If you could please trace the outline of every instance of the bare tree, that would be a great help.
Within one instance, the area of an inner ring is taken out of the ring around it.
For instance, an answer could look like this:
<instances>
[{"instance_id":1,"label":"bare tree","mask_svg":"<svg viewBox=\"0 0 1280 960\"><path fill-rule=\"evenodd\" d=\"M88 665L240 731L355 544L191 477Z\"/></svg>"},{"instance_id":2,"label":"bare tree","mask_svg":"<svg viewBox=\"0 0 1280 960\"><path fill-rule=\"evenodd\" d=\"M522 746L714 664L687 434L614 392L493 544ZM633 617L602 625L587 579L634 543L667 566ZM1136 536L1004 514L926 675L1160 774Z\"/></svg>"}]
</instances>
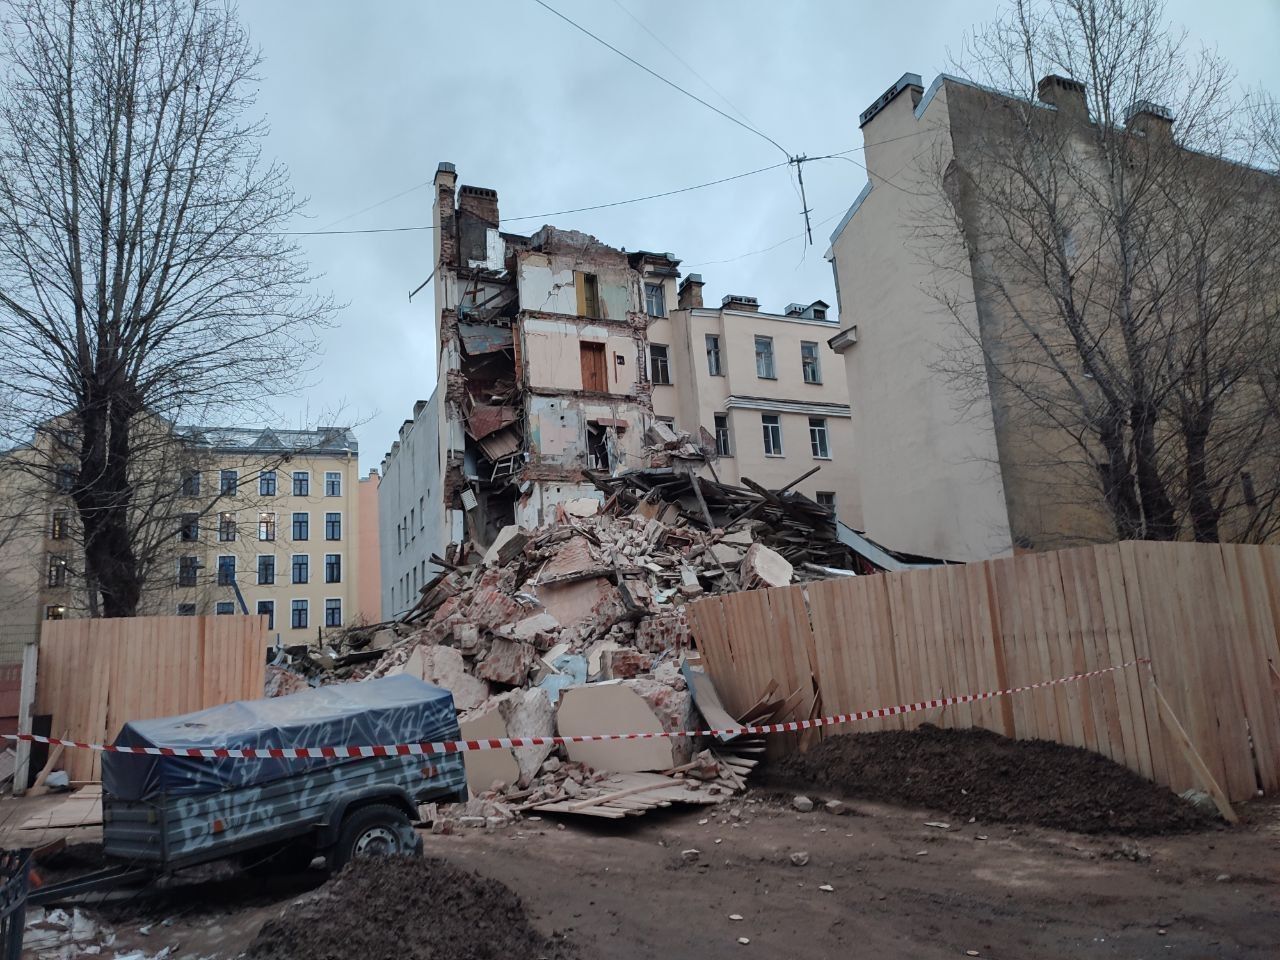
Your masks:
<instances>
[{"instance_id":1,"label":"bare tree","mask_svg":"<svg viewBox=\"0 0 1280 960\"><path fill-rule=\"evenodd\" d=\"M311 351L314 331L331 313L329 300L307 296L308 270L295 244L280 233L298 208L283 168L260 157L263 122L249 117L259 56L228 5L204 0L15 0L4 37L5 90L0 101L0 391L3 395L3 428L17 444L56 423L62 443L32 445L48 455L24 458L50 485L65 484L82 530L85 575L106 616L129 616L137 611L153 542L176 533L160 501L177 495L181 480L171 434L142 423L244 419L247 408L291 388Z\"/></svg>"},{"instance_id":2,"label":"bare tree","mask_svg":"<svg viewBox=\"0 0 1280 960\"><path fill-rule=\"evenodd\" d=\"M1016 423L1031 473L1100 507L1118 538L1268 539L1280 531L1280 422L1274 414L1280 362L1280 188L1275 171L1275 126L1265 98L1236 93L1230 67L1211 53L1191 53L1185 37L1166 30L1161 0L1014 0L995 23L977 32L967 44L966 70L986 88L970 94L984 106L983 122L953 129L954 153L939 156L934 180L942 186L944 217L920 226L928 242L961 233L964 256L940 265L964 275L979 302L975 323L971 303L950 302L970 349L958 351L946 370L990 397L1004 423Z\"/></svg>"}]
</instances>

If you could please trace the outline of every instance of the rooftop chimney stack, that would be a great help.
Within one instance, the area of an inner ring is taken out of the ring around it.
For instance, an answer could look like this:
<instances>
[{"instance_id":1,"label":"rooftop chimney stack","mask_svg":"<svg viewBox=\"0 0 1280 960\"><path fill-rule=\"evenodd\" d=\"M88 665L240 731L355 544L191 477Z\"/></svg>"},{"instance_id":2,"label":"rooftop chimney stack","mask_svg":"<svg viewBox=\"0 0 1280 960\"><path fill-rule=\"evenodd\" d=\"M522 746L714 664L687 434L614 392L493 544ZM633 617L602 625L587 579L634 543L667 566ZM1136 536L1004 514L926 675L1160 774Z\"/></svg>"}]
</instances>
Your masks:
<instances>
[{"instance_id":1,"label":"rooftop chimney stack","mask_svg":"<svg viewBox=\"0 0 1280 960\"><path fill-rule=\"evenodd\" d=\"M704 307L702 289L704 284L700 274L694 273L685 277L680 283L678 289L678 308L684 310Z\"/></svg>"},{"instance_id":2,"label":"rooftop chimney stack","mask_svg":"<svg viewBox=\"0 0 1280 960\"><path fill-rule=\"evenodd\" d=\"M468 212L496 227L499 221L498 208L498 193L493 189L464 185L459 188L458 195L458 210Z\"/></svg>"},{"instance_id":3,"label":"rooftop chimney stack","mask_svg":"<svg viewBox=\"0 0 1280 960\"><path fill-rule=\"evenodd\" d=\"M759 312L759 302L757 298L748 296L730 294L723 297L722 302L722 308L727 309L736 310L742 312Z\"/></svg>"},{"instance_id":4,"label":"rooftop chimney stack","mask_svg":"<svg viewBox=\"0 0 1280 960\"><path fill-rule=\"evenodd\" d=\"M1058 75L1048 75L1038 82L1038 96L1042 102L1055 106L1061 114L1088 121L1088 110L1085 86L1082 82Z\"/></svg>"},{"instance_id":5,"label":"rooftop chimney stack","mask_svg":"<svg viewBox=\"0 0 1280 960\"><path fill-rule=\"evenodd\" d=\"M1151 139L1171 140L1174 116L1170 108L1141 99L1132 104L1126 113L1126 129Z\"/></svg>"}]
</instances>

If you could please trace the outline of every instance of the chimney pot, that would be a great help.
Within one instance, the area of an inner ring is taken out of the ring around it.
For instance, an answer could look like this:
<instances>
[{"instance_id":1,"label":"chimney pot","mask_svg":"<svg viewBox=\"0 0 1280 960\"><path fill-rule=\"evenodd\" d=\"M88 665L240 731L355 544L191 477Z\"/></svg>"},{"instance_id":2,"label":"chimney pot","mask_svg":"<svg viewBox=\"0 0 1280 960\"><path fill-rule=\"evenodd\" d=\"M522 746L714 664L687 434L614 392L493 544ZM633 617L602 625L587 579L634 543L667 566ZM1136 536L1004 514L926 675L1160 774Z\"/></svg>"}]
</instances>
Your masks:
<instances>
[{"instance_id":1,"label":"chimney pot","mask_svg":"<svg viewBox=\"0 0 1280 960\"><path fill-rule=\"evenodd\" d=\"M1150 138L1162 137L1167 139L1172 137L1172 129L1175 117L1168 107L1144 100L1134 101L1126 112L1125 125L1127 130L1133 131Z\"/></svg>"},{"instance_id":2,"label":"chimney pot","mask_svg":"<svg viewBox=\"0 0 1280 960\"><path fill-rule=\"evenodd\" d=\"M1088 118L1088 111L1085 85L1079 81L1058 75L1048 75L1040 80L1037 87L1038 96L1041 101L1054 106L1062 113L1086 119Z\"/></svg>"},{"instance_id":3,"label":"chimney pot","mask_svg":"<svg viewBox=\"0 0 1280 960\"><path fill-rule=\"evenodd\" d=\"M722 302L722 308L727 309L734 309L746 312L759 312L759 302L757 298L748 296L730 294L723 297Z\"/></svg>"},{"instance_id":4,"label":"chimney pot","mask_svg":"<svg viewBox=\"0 0 1280 960\"><path fill-rule=\"evenodd\" d=\"M685 277L678 286L678 309L691 309L704 307L702 289L704 284L700 274L692 273Z\"/></svg>"}]
</instances>

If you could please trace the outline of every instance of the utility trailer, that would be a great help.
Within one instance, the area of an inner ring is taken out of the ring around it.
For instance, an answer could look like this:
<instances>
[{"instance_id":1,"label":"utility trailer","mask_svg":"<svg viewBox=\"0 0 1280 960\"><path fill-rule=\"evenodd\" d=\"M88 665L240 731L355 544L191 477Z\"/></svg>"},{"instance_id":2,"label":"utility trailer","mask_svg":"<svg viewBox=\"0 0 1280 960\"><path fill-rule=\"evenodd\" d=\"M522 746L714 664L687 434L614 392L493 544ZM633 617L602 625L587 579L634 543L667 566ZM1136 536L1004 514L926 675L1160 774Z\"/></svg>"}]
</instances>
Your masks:
<instances>
[{"instance_id":1,"label":"utility trailer","mask_svg":"<svg viewBox=\"0 0 1280 960\"><path fill-rule=\"evenodd\" d=\"M467 790L462 754L290 759L199 758L107 752L102 762L104 854L119 866L31 893L30 902L40 903L152 879L197 865L234 856L252 870L303 867L319 855L335 870L355 856L418 852L422 845L412 828L419 802L466 800ZM319 747L433 742L461 739L452 693L404 674L374 680L326 686L283 697L226 704L183 716L127 723L114 743L119 746L220 748Z\"/></svg>"}]
</instances>

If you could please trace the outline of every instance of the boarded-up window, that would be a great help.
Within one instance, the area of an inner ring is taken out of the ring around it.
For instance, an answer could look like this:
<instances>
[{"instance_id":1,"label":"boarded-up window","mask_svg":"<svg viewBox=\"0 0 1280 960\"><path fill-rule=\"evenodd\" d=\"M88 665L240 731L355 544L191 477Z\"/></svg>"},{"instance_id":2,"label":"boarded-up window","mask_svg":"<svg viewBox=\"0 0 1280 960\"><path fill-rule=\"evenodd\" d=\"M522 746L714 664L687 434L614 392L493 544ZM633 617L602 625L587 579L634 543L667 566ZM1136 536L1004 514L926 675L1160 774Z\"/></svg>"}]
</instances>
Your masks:
<instances>
[{"instance_id":1,"label":"boarded-up window","mask_svg":"<svg viewBox=\"0 0 1280 960\"><path fill-rule=\"evenodd\" d=\"M596 343L580 342L582 386L584 390L606 392L608 388L607 369L604 344Z\"/></svg>"},{"instance_id":2,"label":"boarded-up window","mask_svg":"<svg viewBox=\"0 0 1280 960\"><path fill-rule=\"evenodd\" d=\"M592 273L575 272L575 287L577 294L577 305L579 315L591 318L600 319L604 317L601 311L598 277Z\"/></svg>"}]
</instances>

